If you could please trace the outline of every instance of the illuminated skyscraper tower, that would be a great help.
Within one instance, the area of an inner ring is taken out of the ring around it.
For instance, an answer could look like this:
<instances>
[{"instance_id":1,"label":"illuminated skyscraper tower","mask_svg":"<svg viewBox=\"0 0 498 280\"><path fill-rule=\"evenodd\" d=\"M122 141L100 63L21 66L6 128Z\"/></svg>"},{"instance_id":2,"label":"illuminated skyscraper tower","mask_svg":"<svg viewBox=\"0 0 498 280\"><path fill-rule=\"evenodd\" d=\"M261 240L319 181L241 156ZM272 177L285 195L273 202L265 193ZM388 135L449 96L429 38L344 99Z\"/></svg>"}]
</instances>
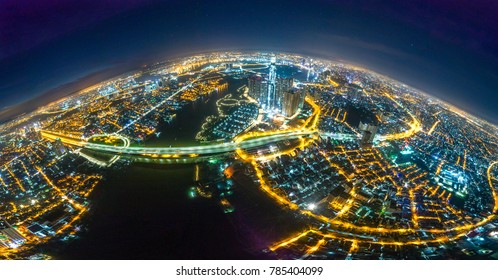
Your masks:
<instances>
[{"instance_id":1,"label":"illuminated skyscraper tower","mask_svg":"<svg viewBox=\"0 0 498 280\"><path fill-rule=\"evenodd\" d=\"M53 144L54 152L55 152L57 156L61 156L65 154L67 151L66 147L63 144L60 138L57 138Z\"/></svg>"},{"instance_id":2,"label":"illuminated skyscraper tower","mask_svg":"<svg viewBox=\"0 0 498 280\"><path fill-rule=\"evenodd\" d=\"M283 104L286 91L287 93L293 86L293 79L291 78L287 78L277 77L276 80L275 96L274 107L283 110Z\"/></svg>"},{"instance_id":3,"label":"illuminated skyscraper tower","mask_svg":"<svg viewBox=\"0 0 498 280\"><path fill-rule=\"evenodd\" d=\"M276 60L273 56L270 61L268 77L264 78L256 75L248 78L248 88L249 96L257 100L262 108L267 111L275 111L280 112L283 110L284 94L293 87L293 78L277 77Z\"/></svg>"},{"instance_id":4,"label":"illuminated skyscraper tower","mask_svg":"<svg viewBox=\"0 0 498 280\"><path fill-rule=\"evenodd\" d=\"M268 90L265 102L263 105L263 108L269 110L276 107L276 101L277 103L276 96L276 67L275 65L276 61L275 57L272 57L271 59L269 71L268 82Z\"/></svg>"},{"instance_id":5,"label":"illuminated skyscraper tower","mask_svg":"<svg viewBox=\"0 0 498 280\"><path fill-rule=\"evenodd\" d=\"M268 92L267 86L268 86L266 79L260 76L254 76L248 77L248 92L249 96L257 100L261 105L262 103L263 97L266 97L266 93Z\"/></svg>"},{"instance_id":6,"label":"illuminated skyscraper tower","mask_svg":"<svg viewBox=\"0 0 498 280\"><path fill-rule=\"evenodd\" d=\"M304 96L301 91L295 88L286 91L283 96L282 109L282 114L287 117L289 117L295 114L298 110L301 103L304 98Z\"/></svg>"},{"instance_id":7,"label":"illuminated skyscraper tower","mask_svg":"<svg viewBox=\"0 0 498 280\"><path fill-rule=\"evenodd\" d=\"M372 143L375 138L376 134L378 130L378 126L366 123L364 123L360 121L359 128L360 131L362 131L362 135L361 144L363 145L367 145Z\"/></svg>"}]
</instances>

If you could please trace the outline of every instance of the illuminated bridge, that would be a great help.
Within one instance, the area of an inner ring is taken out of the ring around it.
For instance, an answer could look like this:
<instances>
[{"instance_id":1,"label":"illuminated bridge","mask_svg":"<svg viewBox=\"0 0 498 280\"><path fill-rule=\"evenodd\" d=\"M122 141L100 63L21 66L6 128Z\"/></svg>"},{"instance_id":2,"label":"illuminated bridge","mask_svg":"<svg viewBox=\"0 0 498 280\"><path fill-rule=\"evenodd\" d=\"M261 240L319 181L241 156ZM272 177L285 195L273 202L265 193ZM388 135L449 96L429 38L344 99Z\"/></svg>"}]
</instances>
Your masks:
<instances>
[{"instance_id":1,"label":"illuminated bridge","mask_svg":"<svg viewBox=\"0 0 498 280\"><path fill-rule=\"evenodd\" d=\"M228 142L194 146L182 147L133 147L126 143L122 146L115 146L89 142L86 140L75 137L47 131L41 131L43 137L50 140L60 139L65 144L95 151L115 154L126 155L158 156L163 155L183 156L220 154L232 152L238 149L253 149L281 141L296 139L304 137L314 137L318 136L318 132L313 130L293 130L291 131L276 131L268 133L263 133L252 135L248 137L236 139L233 141ZM107 135L110 137L117 137L123 140L123 137L111 135Z\"/></svg>"}]
</instances>

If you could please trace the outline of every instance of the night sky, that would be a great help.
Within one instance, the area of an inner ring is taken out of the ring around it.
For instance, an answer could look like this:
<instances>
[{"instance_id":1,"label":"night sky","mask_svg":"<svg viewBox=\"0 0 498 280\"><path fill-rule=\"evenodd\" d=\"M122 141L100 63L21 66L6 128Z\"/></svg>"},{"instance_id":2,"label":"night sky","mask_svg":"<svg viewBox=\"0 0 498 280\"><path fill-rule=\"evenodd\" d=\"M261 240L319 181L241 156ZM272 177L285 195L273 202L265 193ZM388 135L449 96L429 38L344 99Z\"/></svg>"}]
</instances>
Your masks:
<instances>
[{"instance_id":1,"label":"night sky","mask_svg":"<svg viewBox=\"0 0 498 280\"><path fill-rule=\"evenodd\" d=\"M381 1L217 1L160 1L106 0L95 1L37 0L1 0L0 5L0 108L0 121L36 106L43 100L57 97L61 93L50 89L56 88L65 92L73 90L148 62L204 51L241 49L286 51L348 61L367 67L434 95L485 119L498 123L498 0ZM60 86L72 82L70 86Z\"/></svg>"}]
</instances>

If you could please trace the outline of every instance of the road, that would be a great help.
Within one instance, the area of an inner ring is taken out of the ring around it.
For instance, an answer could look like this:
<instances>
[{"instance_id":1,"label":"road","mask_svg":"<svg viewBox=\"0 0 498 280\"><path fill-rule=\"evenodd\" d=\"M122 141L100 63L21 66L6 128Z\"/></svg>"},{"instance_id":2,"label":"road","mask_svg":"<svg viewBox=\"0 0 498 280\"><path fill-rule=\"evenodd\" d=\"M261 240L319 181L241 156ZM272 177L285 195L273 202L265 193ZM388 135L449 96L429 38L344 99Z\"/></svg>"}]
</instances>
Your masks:
<instances>
[{"instance_id":1,"label":"road","mask_svg":"<svg viewBox=\"0 0 498 280\"><path fill-rule=\"evenodd\" d=\"M297 139L297 138L316 135L318 132L310 130L297 130L295 131L286 131L284 132L276 131L271 134L255 138L246 139L239 142L235 141L205 145L182 147L141 147L119 146L113 146L95 143L90 143L82 139L47 131L41 131L43 137L52 140L59 138L65 144L96 151L119 154L138 155L173 155L184 156L199 155L218 154L232 152L238 149L252 149L285 140Z\"/></svg>"}]
</instances>

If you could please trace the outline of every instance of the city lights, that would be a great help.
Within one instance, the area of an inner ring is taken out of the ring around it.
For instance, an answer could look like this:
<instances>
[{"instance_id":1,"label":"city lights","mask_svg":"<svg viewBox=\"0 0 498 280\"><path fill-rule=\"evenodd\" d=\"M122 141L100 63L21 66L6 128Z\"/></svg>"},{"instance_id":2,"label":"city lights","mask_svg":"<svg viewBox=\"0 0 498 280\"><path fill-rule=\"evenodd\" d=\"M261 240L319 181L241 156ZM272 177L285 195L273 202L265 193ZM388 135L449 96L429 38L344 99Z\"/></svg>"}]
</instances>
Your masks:
<instances>
[{"instance_id":1,"label":"city lights","mask_svg":"<svg viewBox=\"0 0 498 280\"><path fill-rule=\"evenodd\" d=\"M359 67L292 54L259 52L220 52L209 53L168 61L135 73L124 75L92 86L1 125L0 148L0 254L1 258L30 258L48 243L76 238L92 213L95 188L105 188L106 180L118 180L114 174L131 170L135 165L145 169L152 167L168 173L172 164L192 166L192 179L188 186L177 186L190 202L203 199L215 201L223 216L245 211L232 194L249 190L250 197L260 195L281 213L286 213L290 226L277 234L282 240L265 241L263 251L277 258L329 258L350 259L373 258L442 258L460 254L491 254L496 237L498 206L497 182L498 172L498 144L497 127L392 79ZM196 118L188 116L206 107L211 108Z\"/></svg>"}]
</instances>

